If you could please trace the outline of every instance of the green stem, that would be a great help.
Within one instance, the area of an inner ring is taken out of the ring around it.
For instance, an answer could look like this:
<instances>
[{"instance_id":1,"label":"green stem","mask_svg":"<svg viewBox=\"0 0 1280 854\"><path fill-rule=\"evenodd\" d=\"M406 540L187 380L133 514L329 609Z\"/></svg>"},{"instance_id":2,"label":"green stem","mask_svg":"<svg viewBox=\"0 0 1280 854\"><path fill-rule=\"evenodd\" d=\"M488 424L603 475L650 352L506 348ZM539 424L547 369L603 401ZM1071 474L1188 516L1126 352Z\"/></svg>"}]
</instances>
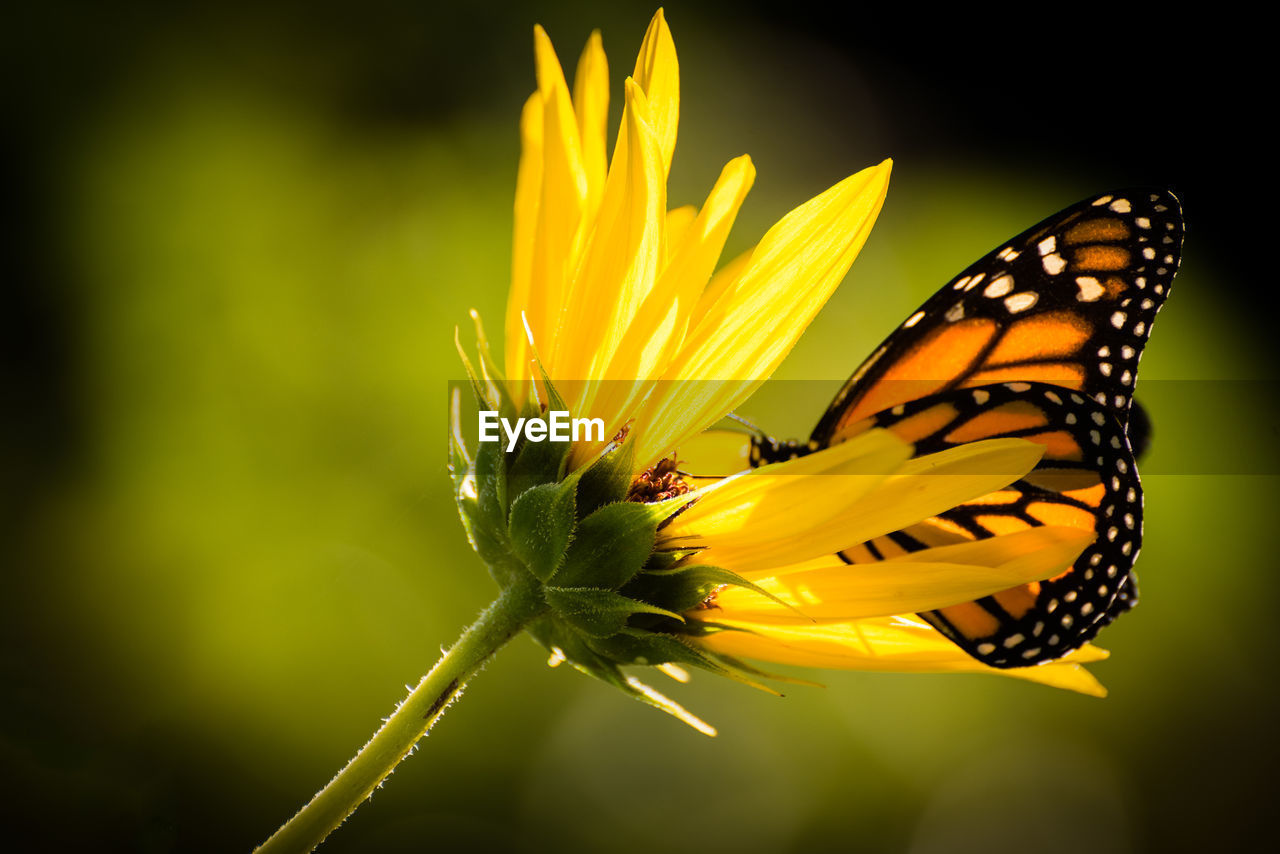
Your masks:
<instances>
[{"instance_id":1,"label":"green stem","mask_svg":"<svg viewBox=\"0 0 1280 854\"><path fill-rule=\"evenodd\" d=\"M312 800L256 850L259 854L312 851L368 797L442 715L446 707L490 657L546 608L535 582L522 579L512 584L489 606L421 681L362 749Z\"/></svg>"}]
</instances>

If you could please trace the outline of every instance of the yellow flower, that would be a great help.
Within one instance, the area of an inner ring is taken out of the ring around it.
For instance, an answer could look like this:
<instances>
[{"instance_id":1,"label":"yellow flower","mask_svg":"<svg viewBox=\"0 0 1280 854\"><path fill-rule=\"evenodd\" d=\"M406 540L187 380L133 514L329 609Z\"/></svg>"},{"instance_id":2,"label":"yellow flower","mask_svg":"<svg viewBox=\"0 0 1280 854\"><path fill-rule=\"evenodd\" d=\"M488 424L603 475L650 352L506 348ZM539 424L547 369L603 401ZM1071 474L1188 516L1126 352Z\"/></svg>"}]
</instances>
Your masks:
<instances>
[{"instance_id":1,"label":"yellow flower","mask_svg":"<svg viewBox=\"0 0 1280 854\"><path fill-rule=\"evenodd\" d=\"M851 176L779 220L751 252L715 272L724 243L756 174L749 156L730 160L701 207L667 208L666 184L676 141L679 107L679 72L674 44L662 11L651 21L631 77L627 77L621 125L609 167L605 167L608 68L599 33L592 35L578 63L572 93L546 33L535 30L538 89L526 102L521 119L522 149L516 190L512 282L506 320L506 378L518 406L526 399L536 374L534 350L575 416L602 418L606 440L576 445L570 452L570 472L592 458L625 425L636 435L635 460L641 469L652 464L741 403L772 373L843 278L863 244L883 203L891 166L889 160Z\"/></svg>"},{"instance_id":2,"label":"yellow flower","mask_svg":"<svg viewBox=\"0 0 1280 854\"><path fill-rule=\"evenodd\" d=\"M720 266L724 242L755 175L746 155L730 160L702 206L668 209L666 186L677 136L680 70L662 11L651 22L630 78L615 147L606 167L607 63L598 32L592 35L578 63L571 91L546 33L534 31L538 88L524 106L515 209L512 282L505 326L505 366L500 372L480 333L481 373L473 376L480 400L522 414L560 408L604 422L603 434L550 456L531 443L472 460L455 419L454 470L464 525L500 585L533 583L547 609L528 628L554 655L710 732L685 710L618 670L621 664L693 665L755 683L746 658L809 666L908 671L997 672L1094 694L1103 690L1079 663L1106 656L1094 647L1038 667L998 670L979 663L913 615L1054 576L1069 567L1093 535L1053 526L920 552L875 564L846 567L834 554L1001 489L1033 469L1044 448L1019 439L987 440L912 459L913 447L881 429L807 456L699 485L682 477L674 460L697 436L747 398L776 368L847 272L878 215L887 189L890 161L859 171L780 219L750 252Z\"/></svg>"}]
</instances>

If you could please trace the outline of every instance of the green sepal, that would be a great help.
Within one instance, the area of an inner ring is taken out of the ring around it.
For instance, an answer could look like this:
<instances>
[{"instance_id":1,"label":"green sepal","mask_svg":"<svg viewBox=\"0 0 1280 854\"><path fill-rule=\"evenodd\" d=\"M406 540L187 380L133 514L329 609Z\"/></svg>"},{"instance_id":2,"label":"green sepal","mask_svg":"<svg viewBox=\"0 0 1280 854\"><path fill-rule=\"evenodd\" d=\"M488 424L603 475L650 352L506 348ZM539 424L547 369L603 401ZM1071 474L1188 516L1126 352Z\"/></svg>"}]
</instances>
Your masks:
<instances>
[{"instance_id":1,"label":"green sepal","mask_svg":"<svg viewBox=\"0 0 1280 854\"><path fill-rule=\"evenodd\" d=\"M646 572L669 569L673 568L681 561L697 553L700 549L676 549L672 550L657 550L652 553L645 567Z\"/></svg>"},{"instance_id":2,"label":"green sepal","mask_svg":"<svg viewBox=\"0 0 1280 854\"><path fill-rule=\"evenodd\" d=\"M615 634L623 629L632 615L638 613L655 614L683 621L682 617L664 609L625 597L613 591L593 588L569 588L546 586L543 591L547 602L562 620L581 632L596 638L603 638Z\"/></svg>"},{"instance_id":3,"label":"green sepal","mask_svg":"<svg viewBox=\"0 0 1280 854\"><path fill-rule=\"evenodd\" d=\"M528 379L530 392L527 397L524 410L521 414L525 417L540 416L549 410L556 409L567 411L568 407L548 375L536 346L530 341L529 343L531 358L542 379L542 385L532 376ZM543 393L547 398L544 402L541 398Z\"/></svg>"},{"instance_id":4,"label":"green sepal","mask_svg":"<svg viewBox=\"0 0 1280 854\"><path fill-rule=\"evenodd\" d=\"M782 696L778 692L752 678L750 674L729 665L715 657L695 648L676 636L655 632L635 630L625 630L610 637L589 641L589 645L599 654L617 662L641 665L657 665L665 663L685 664L730 678L771 694Z\"/></svg>"},{"instance_id":5,"label":"green sepal","mask_svg":"<svg viewBox=\"0 0 1280 854\"><path fill-rule=\"evenodd\" d=\"M551 578L564 560L575 526L575 484L573 480L560 483L548 483L532 487L521 493L512 504L508 531L512 550L534 576L544 582Z\"/></svg>"},{"instance_id":6,"label":"green sepal","mask_svg":"<svg viewBox=\"0 0 1280 854\"><path fill-rule=\"evenodd\" d=\"M584 518L604 506L625 500L633 478L634 443L629 437L620 444L609 449L584 471L579 491L578 512Z\"/></svg>"},{"instance_id":7,"label":"green sepal","mask_svg":"<svg viewBox=\"0 0 1280 854\"><path fill-rule=\"evenodd\" d=\"M478 313L473 308L471 315L474 322L476 337L476 348L479 358L479 373L491 401L496 402L496 410L501 418L513 419L517 417L517 408L510 394L502 372L494 360L490 346Z\"/></svg>"},{"instance_id":8,"label":"green sepal","mask_svg":"<svg viewBox=\"0 0 1280 854\"><path fill-rule=\"evenodd\" d=\"M460 514L468 540L474 550L490 569L499 564L509 560L509 545L503 537L497 535L478 520L479 514L475 511L475 503L469 503L460 498L458 503Z\"/></svg>"},{"instance_id":9,"label":"green sepal","mask_svg":"<svg viewBox=\"0 0 1280 854\"><path fill-rule=\"evenodd\" d=\"M547 395L546 409L568 411L569 407L559 393L546 371L539 354L534 350L534 359L543 380L543 387Z\"/></svg>"},{"instance_id":10,"label":"green sepal","mask_svg":"<svg viewBox=\"0 0 1280 854\"><path fill-rule=\"evenodd\" d=\"M553 442L549 438L541 442L532 442L525 438L522 431L517 444L513 450L514 460L511 466L510 477L513 495L518 495L524 490L539 484L557 482L564 478L571 442ZM548 398L544 406L538 399L540 387L534 379L530 378L530 392L520 416L524 418L542 418L551 410L568 411L567 406L543 368L540 358L534 350L533 360L543 378L543 390Z\"/></svg>"},{"instance_id":11,"label":"green sepal","mask_svg":"<svg viewBox=\"0 0 1280 854\"><path fill-rule=\"evenodd\" d=\"M826 688L825 684L819 682L760 669L737 658L720 653L714 653L715 657L721 661L725 666L750 675L781 682L809 687Z\"/></svg>"},{"instance_id":12,"label":"green sepal","mask_svg":"<svg viewBox=\"0 0 1280 854\"><path fill-rule=\"evenodd\" d=\"M522 437L509 472L511 494L519 496L526 490L540 484L553 484L562 478L564 469L571 443L547 440L540 442L531 442Z\"/></svg>"},{"instance_id":13,"label":"green sepal","mask_svg":"<svg viewBox=\"0 0 1280 854\"><path fill-rule=\"evenodd\" d=\"M478 521L482 520L485 526L494 532L501 532L504 537L507 529L507 508L506 469L504 455L499 442L484 442L479 444L474 460L473 468L475 479L476 500L478 505Z\"/></svg>"},{"instance_id":14,"label":"green sepal","mask_svg":"<svg viewBox=\"0 0 1280 854\"><path fill-rule=\"evenodd\" d=\"M460 423L460 391L454 387L451 396L451 420L449 458L449 467L454 486L454 494L460 518L469 542L480 557L492 568L495 564L509 560L505 538L505 527L494 527L494 516L483 511L481 506L475 460L471 457L463 438Z\"/></svg>"},{"instance_id":15,"label":"green sepal","mask_svg":"<svg viewBox=\"0 0 1280 854\"><path fill-rule=\"evenodd\" d=\"M653 505L621 502L601 507L580 522L564 563L553 578L555 585L563 587L590 587L616 590L638 573L644 565L653 547L657 527L664 516L654 512Z\"/></svg>"},{"instance_id":16,"label":"green sepal","mask_svg":"<svg viewBox=\"0 0 1280 854\"><path fill-rule=\"evenodd\" d=\"M476 479L473 471L469 471L461 477L455 477L455 497L461 521L468 539L472 547L485 563L492 569L496 564L509 562L509 546L503 530L492 527L492 519L482 512L480 503L476 496Z\"/></svg>"},{"instance_id":17,"label":"green sepal","mask_svg":"<svg viewBox=\"0 0 1280 854\"><path fill-rule=\"evenodd\" d=\"M587 638L552 617L543 617L534 621L526 629L536 642L555 655L562 656L564 661L580 672L617 687L625 687L625 678L615 663L597 653L588 646Z\"/></svg>"},{"instance_id":18,"label":"green sepal","mask_svg":"<svg viewBox=\"0 0 1280 854\"><path fill-rule=\"evenodd\" d=\"M737 574L723 568L706 565L693 565L656 570L649 569L635 577L625 590L627 594L655 602L673 611L684 612L696 606L707 599L715 589L726 585L746 588L765 597L805 618L810 619L794 606Z\"/></svg>"},{"instance_id":19,"label":"green sepal","mask_svg":"<svg viewBox=\"0 0 1280 854\"><path fill-rule=\"evenodd\" d=\"M461 425L461 394L459 388L451 388L450 403L449 470L455 486L455 492L461 488L463 480L471 473L472 465L472 459L462 434Z\"/></svg>"},{"instance_id":20,"label":"green sepal","mask_svg":"<svg viewBox=\"0 0 1280 854\"><path fill-rule=\"evenodd\" d=\"M712 737L716 734L715 729L659 692L636 679L623 673L616 664L592 650L585 638L561 627L548 617L533 621L527 629L537 642L549 650L560 653L575 670L613 686L637 700L669 714L689 726Z\"/></svg>"},{"instance_id":21,"label":"green sepal","mask_svg":"<svg viewBox=\"0 0 1280 854\"><path fill-rule=\"evenodd\" d=\"M494 383L483 381L467 355L460 339L460 330L455 327L454 343L468 377L478 408L496 411L500 409L499 393Z\"/></svg>"}]
</instances>

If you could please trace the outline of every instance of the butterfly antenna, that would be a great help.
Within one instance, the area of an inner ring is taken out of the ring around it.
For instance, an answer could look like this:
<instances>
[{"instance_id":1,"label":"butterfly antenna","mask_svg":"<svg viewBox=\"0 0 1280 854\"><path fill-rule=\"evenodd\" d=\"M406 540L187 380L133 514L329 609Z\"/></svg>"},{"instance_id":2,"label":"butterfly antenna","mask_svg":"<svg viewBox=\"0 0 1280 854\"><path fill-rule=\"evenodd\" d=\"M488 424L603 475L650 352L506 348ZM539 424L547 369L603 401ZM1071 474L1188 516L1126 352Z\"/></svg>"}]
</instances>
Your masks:
<instances>
[{"instance_id":1,"label":"butterfly antenna","mask_svg":"<svg viewBox=\"0 0 1280 854\"><path fill-rule=\"evenodd\" d=\"M735 413L730 412L726 417L740 423L753 433L762 438L767 438L768 434L762 429L751 421Z\"/></svg>"}]
</instances>

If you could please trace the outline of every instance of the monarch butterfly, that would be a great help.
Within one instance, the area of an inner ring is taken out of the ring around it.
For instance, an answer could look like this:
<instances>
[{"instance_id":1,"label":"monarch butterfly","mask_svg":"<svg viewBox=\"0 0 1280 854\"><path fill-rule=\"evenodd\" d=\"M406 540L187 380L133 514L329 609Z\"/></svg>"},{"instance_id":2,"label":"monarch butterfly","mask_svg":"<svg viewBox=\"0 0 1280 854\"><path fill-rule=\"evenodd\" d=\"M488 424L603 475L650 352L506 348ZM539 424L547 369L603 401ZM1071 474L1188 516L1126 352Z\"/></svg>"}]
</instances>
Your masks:
<instances>
[{"instance_id":1,"label":"monarch butterfly","mask_svg":"<svg viewBox=\"0 0 1280 854\"><path fill-rule=\"evenodd\" d=\"M943 514L844 551L840 556L852 565L925 548L988 537L1039 525L1066 525L1093 530L1097 537L1066 572L1054 578L919 615L971 655L996 668L1027 666L1060 657L1093 638L1100 629L1137 603L1136 581L1132 569L1142 541L1142 494L1128 432L1138 361L1179 264L1184 229L1178 198L1164 190L1129 190L1090 198L1049 217L968 267L907 318L856 371L836 395L805 444L754 436L750 452L752 466L783 460L842 442L873 427L884 427L914 445L917 456L992 436L1021 437L1045 446L1044 457L1031 473L1000 491L966 503Z\"/></svg>"}]
</instances>

